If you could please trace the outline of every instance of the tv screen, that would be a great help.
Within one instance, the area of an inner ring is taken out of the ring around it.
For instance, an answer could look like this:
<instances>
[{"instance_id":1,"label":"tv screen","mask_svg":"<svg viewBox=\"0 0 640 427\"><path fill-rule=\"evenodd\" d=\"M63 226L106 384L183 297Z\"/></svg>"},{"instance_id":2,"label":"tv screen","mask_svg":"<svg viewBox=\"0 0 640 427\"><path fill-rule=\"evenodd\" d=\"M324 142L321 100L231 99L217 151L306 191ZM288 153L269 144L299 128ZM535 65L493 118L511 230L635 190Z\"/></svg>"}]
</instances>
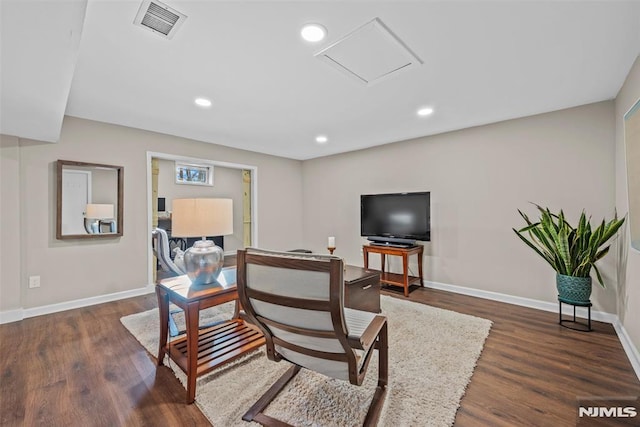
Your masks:
<instances>
[{"instance_id":1,"label":"tv screen","mask_svg":"<svg viewBox=\"0 0 640 427\"><path fill-rule=\"evenodd\" d=\"M393 239L400 239L430 241L430 192L414 192L412 193L405 193L361 195L361 235L374 240L379 237L386 241L393 241Z\"/></svg>"}]
</instances>

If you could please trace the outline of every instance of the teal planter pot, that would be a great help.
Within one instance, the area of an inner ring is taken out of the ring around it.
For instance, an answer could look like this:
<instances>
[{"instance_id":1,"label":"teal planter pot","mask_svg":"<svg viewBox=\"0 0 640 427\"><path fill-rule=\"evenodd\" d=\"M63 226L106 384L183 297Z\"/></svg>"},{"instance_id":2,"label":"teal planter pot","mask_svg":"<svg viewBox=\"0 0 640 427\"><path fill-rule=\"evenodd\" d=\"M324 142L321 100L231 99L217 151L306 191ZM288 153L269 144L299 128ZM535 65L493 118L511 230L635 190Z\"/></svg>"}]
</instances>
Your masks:
<instances>
[{"instance_id":1,"label":"teal planter pot","mask_svg":"<svg viewBox=\"0 0 640 427\"><path fill-rule=\"evenodd\" d=\"M590 302L590 298L592 287L592 281L591 277L577 277L558 274L556 276L556 282L558 294L558 298L564 302L568 303L585 304Z\"/></svg>"}]
</instances>

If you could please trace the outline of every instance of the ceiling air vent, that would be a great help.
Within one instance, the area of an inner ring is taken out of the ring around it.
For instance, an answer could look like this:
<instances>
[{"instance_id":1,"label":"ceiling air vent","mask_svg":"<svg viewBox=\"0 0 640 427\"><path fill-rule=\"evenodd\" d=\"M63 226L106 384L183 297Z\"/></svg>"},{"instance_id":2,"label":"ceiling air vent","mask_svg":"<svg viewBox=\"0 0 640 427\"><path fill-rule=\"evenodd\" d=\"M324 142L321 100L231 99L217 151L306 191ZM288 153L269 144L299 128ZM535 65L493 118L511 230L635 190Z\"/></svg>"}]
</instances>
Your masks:
<instances>
[{"instance_id":1,"label":"ceiling air vent","mask_svg":"<svg viewBox=\"0 0 640 427\"><path fill-rule=\"evenodd\" d=\"M164 4L158 1L144 1L141 5L134 22L135 25L148 29L161 36L166 38L171 39L179 27L180 27L187 16Z\"/></svg>"},{"instance_id":2,"label":"ceiling air vent","mask_svg":"<svg viewBox=\"0 0 640 427\"><path fill-rule=\"evenodd\" d=\"M379 18L375 18L334 43L315 54L317 58L336 68L350 77L368 86L372 85L414 67L419 66L422 62Z\"/></svg>"}]
</instances>

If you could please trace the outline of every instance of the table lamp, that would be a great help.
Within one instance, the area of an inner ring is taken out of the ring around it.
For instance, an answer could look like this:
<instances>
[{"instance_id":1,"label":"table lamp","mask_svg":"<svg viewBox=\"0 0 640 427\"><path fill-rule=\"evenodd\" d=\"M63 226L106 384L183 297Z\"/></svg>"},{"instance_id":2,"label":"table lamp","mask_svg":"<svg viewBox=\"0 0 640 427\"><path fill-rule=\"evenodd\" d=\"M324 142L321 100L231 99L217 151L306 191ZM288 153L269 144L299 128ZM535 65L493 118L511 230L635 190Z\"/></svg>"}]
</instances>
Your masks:
<instances>
[{"instance_id":1,"label":"table lamp","mask_svg":"<svg viewBox=\"0 0 640 427\"><path fill-rule=\"evenodd\" d=\"M100 233L100 220L113 219L114 217L114 204L87 204L85 210L85 229L89 234L93 234Z\"/></svg>"},{"instance_id":2,"label":"table lamp","mask_svg":"<svg viewBox=\"0 0 640 427\"><path fill-rule=\"evenodd\" d=\"M195 242L192 247L187 249L184 255L184 261L186 272L193 285L201 285L215 282L223 266L224 260L224 251L211 240L207 240L205 236L233 235L233 214L232 199L195 198L197 199L175 199L172 203L172 220L171 233L172 237L202 237L202 239Z\"/></svg>"}]
</instances>

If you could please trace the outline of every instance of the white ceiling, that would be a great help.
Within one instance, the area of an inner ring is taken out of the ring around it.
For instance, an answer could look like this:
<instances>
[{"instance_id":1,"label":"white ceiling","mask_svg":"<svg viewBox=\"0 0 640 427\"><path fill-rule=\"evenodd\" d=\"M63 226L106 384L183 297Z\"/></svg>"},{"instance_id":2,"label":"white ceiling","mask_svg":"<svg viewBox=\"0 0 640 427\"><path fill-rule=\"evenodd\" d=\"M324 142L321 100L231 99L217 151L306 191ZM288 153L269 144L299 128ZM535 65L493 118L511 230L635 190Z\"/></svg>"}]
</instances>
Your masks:
<instances>
[{"instance_id":1,"label":"white ceiling","mask_svg":"<svg viewBox=\"0 0 640 427\"><path fill-rule=\"evenodd\" d=\"M171 41L132 24L142 1L49 1L1 0L1 133L48 141L58 140L63 116L67 115L149 130L296 159L307 159L615 98L640 50L640 1L510 1L288 1L207 1L165 0L167 4L188 16ZM377 17L424 63L366 86L313 55ZM318 22L328 28L328 39L315 45L298 37L302 24ZM196 96L209 97L214 103L210 109L200 109L192 103ZM421 119L414 114L420 106L433 106L435 114ZM318 134L328 135L329 142L321 146L314 141Z\"/></svg>"}]
</instances>

